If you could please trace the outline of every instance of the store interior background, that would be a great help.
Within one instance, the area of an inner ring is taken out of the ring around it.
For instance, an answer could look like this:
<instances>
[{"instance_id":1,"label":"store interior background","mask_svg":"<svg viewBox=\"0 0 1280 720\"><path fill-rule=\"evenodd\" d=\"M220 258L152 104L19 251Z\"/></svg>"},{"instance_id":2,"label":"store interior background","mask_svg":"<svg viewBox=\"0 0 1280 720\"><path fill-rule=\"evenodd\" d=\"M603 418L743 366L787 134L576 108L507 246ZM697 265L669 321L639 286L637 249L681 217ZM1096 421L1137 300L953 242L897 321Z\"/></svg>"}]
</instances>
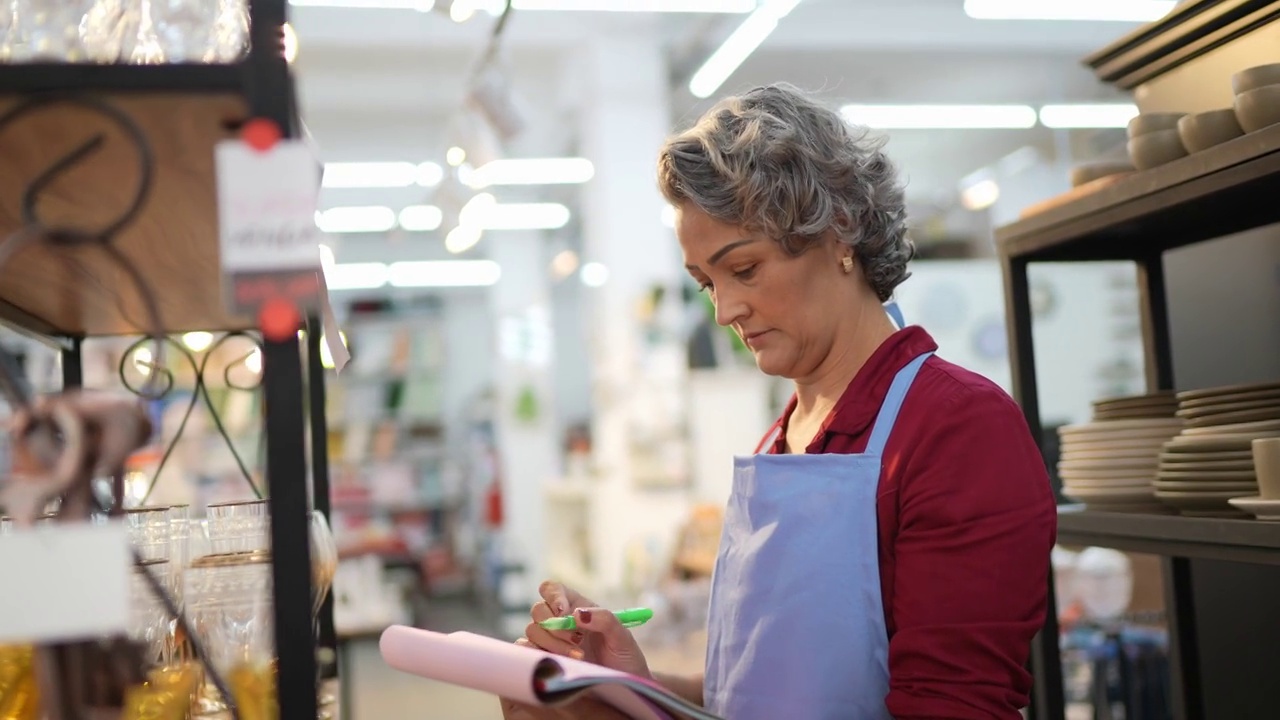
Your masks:
<instances>
[{"instance_id":1,"label":"store interior background","mask_svg":"<svg viewBox=\"0 0 1280 720\"><path fill-rule=\"evenodd\" d=\"M575 3L519 1L495 42L495 2L423 2L308 0L291 4L301 115L326 172L319 203L331 300L353 360L328 378L334 528L344 556L335 585L337 631L349 636L355 718L498 716L495 702L383 670L371 639L389 623L410 622L437 629L476 628L512 639L521 634L541 579L560 578L607 606L649 604L660 612L640 633L657 666L700 667L706 573L714 556L716 509L728 497L732 455L750 453L787 397L787 383L763 377L724 329L712 327L704 298L685 276L667 208L655 188L654 159L661 141L727 93L785 80L842 104L1020 106L977 117L970 128L943 128L959 114L894 119L850 108L850 117L883 118L890 156L903 172L919 257L896 299L909 323L922 325L938 340L942 355L1011 388L1002 280L991 233L1030 205L1069 190L1069 168L1084 161L1124 158L1126 96L1098 82L1080 59L1139 26L1133 21L983 20L967 16L962 0L802 0L708 98L691 92L691 77L750 16L754 0L688 0L687 5L730 12L626 12L539 10ZM1132 265L1035 265L1036 363L1046 437L1059 425L1089 420L1091 400L1144 389L1136 280ZM1268 229L1243 242L1212 243L1172 253L1167 262L1178 387L1272 380L1280 332L1253 308L1280 306L1280 247ZM197 408L150 501L204 504L249 496L231 457L203 410ZM241 455L260 472L255 393L218 387L215 399ZM86 343L85 385L111 388L125 342ZM1133 611L1159 612L1161 580L1151 559L1133 555ZM3 340L24 350L36 385L58 387L57 354L18 335ZM158 410L166 430L175 427L190 396L178 392ZM1221 277L1253 277L1249 291L1223 295ZM224 347L224 359L253 374L256 360ZM579 6L642 5L641 0L600 1ZM1215 357L1237 355L1225 377ZM478 91L488 97L487 113L469 101Z\"/></svg>"}]
</instances>

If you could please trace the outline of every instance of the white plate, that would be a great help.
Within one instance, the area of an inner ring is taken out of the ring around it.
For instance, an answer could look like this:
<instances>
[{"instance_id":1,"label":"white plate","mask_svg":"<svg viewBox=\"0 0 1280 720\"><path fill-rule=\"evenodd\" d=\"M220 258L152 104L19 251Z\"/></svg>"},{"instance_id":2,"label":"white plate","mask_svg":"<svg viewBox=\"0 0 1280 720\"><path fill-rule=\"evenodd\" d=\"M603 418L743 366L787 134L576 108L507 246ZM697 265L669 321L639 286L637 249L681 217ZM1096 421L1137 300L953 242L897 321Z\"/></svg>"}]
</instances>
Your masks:
<instances>
[{"instance_id":1,"label":"white plate","mask_svg":"<svg viewBox=\"0 0 1280 720\"><path fill-rule=\"evenodd\" d=\"M1149 502L1153 495L1151 486L1131 487L1085 488L1070 486L1064 486L1063 493L1066 497L1084 502L1091 502L1124 503L1125 501L1140 502Z\"/></svg>"},{"instance_id":2,"label":"white plate","mask_svg":"<svg viewBox=\"0 0 1280 720\"><path fill-rule=\"evenodd\" d=\"M1218 396L1280 391L1280 382L1269 382L1267 383L1254 383L1223 386L1185 391L1177 393L1176 397L1180 403L1195 401Z\"/></svg>"},{"instance_id":3,"label":"white plate","mask_svg":"<svg viewBox=\"0 0 1280 720\"><path fill-rule=\"evenodd\" d=\"M1058 462L1059 470L1064 469L1092 470L1099 469L1105 470L1110 469L1135 469L1154 470L1158 464L1158 457L1152 453L1146 456L1132 457L1103 457L1095 459L1073 458L1064 458Z\"/></svg>"},{"instance_id":4,"label":"white plate","mask_svg":"<svg viewBox=\"0 0 1280 720\"><path fill-rule=\"evenodd\" d=\"M1231 471L1190 471L1162 470L1157 473L1157 479L1175 481L1181 480L1192 481L1225 481L1256 482L1256 474L1253 470Z\"/></svg>"},{"instance_id":5,"label":"white plate","mask_svg":"<svg viewBox=\"0 0 1280 720\"><path fill-rule=\"evenodd\" d=\"M1236 423L1201 427L1188 427L1183 429L1179 435L1186 437L1214 436L1219 435L1251 435L1262 436L1266 434L1280 434L1280 420L1267 420L1261 421Z\"/></svg>"},{"instance_id":6,"label":"white plate","mask_svg":"<svg viewBox=\"0 0 1280 720\"><path fill-rule=\"evenodd\" d=\"M1259 520L1275 522L1280 522L1280 499L1264 499L1259 496L1232 498L1228 500L1231 505L1253 515Z\"/></svg>"},{"instance_id":7,"label":"white plate","mask_svg":"<svg viewBox=\"0 0 1280 720\"><path fill-rule=\"evenodd\" d=\"M1157 491L1166 492L1190 492L1194 493L1213 492L1257 492L1257 482L1190 481L1173 481L1157 480L1152 483L1152 487Z\"/></svg>"}]
</instances>

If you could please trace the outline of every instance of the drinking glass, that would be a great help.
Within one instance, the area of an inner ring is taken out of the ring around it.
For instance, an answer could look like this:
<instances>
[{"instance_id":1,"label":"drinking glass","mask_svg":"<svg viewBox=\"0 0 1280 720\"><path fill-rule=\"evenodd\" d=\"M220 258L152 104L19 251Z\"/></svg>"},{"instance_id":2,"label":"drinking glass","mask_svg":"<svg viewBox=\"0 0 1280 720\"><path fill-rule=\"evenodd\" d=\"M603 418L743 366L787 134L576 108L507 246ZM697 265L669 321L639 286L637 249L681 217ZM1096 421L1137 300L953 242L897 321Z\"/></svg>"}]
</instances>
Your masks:
<instances>
[{"instance_id":1,"label":"drinking glass","mask_svg":"<svg viewBox=\"0 0 1280 720\"><path fill-rule=\"evenodd\" d=\"M253 500L214 504L207 507L206 520L210 551L214 554L240 553L269 550L269 518L266 500Z\"/></svg>"},{"instance_id":2,"label":"drinking glass","mask_svg":"<svg viewBox=\"0 0 1280 720\"><path fill-rule=\"evenodd\" d=\"M207 651L214 668L227 679L247 673L254 677L272 664L274 644L272 592L270 554L260 550L212 554L195 559L184 574L187 616ZM208 717L226 710L222 700L210 683L204 683L192 717ZM252 707L241 707L241 718L254 715Z\"/></svg>"}]
</instances>

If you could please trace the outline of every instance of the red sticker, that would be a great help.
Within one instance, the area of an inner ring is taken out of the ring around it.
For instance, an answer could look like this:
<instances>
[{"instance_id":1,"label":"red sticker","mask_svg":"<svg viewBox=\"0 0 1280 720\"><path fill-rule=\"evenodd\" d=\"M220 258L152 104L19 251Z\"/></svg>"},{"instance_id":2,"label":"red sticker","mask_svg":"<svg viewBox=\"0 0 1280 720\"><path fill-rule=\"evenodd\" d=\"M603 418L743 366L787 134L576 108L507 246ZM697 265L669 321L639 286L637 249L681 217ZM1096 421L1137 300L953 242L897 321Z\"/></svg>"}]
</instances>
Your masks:
<instances>
[{"instance_id":1,"label":"red sticker","mask_svg":"<svg viewBox=\"0 0 1280 720\"><path fill-rule=\"evenodd\" d=\"M241 139L251 147L260 152L264 152L271 149L283 137L280 129L274 122L268 119L259 118L248 121L241 130Z\"/></svg>"},{"instance_id":2,"label":"red sticker","mask_svg":"<svg viewBox=\"0 0 1280 720\"><path fill-rule=\"evenodd\" d=\"M270 341L281 342L295 336L301 324L301 316L294 302L279 298L275 298L267 301L262 307L259 316L259 324L265 338Z\"/></svg>"}]
</instances>

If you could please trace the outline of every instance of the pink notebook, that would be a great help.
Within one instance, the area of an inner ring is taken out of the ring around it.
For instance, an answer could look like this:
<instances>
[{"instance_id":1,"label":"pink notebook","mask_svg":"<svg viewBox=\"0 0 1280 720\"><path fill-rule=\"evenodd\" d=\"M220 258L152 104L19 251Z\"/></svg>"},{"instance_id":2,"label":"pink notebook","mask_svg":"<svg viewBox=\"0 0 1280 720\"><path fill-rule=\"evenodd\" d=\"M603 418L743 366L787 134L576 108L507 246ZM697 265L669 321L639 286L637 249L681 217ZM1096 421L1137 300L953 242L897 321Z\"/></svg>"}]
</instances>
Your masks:
<instances>
[{"instance_id":1,"label":"pink notebook","mask_svg":"<svg viewBox=\"0 0 1280 720\"><path fill-rule=\"evenodd\" d=\"M402 626L391 626L381 635L380 650L385 663L400 671L460 686L531 705L551 706L565 703L588 691L635 720L720 720L714 716L676 696L654 682L619 671L472 633L460 632L446 634Z\"/></svg>"}]
</instances>

